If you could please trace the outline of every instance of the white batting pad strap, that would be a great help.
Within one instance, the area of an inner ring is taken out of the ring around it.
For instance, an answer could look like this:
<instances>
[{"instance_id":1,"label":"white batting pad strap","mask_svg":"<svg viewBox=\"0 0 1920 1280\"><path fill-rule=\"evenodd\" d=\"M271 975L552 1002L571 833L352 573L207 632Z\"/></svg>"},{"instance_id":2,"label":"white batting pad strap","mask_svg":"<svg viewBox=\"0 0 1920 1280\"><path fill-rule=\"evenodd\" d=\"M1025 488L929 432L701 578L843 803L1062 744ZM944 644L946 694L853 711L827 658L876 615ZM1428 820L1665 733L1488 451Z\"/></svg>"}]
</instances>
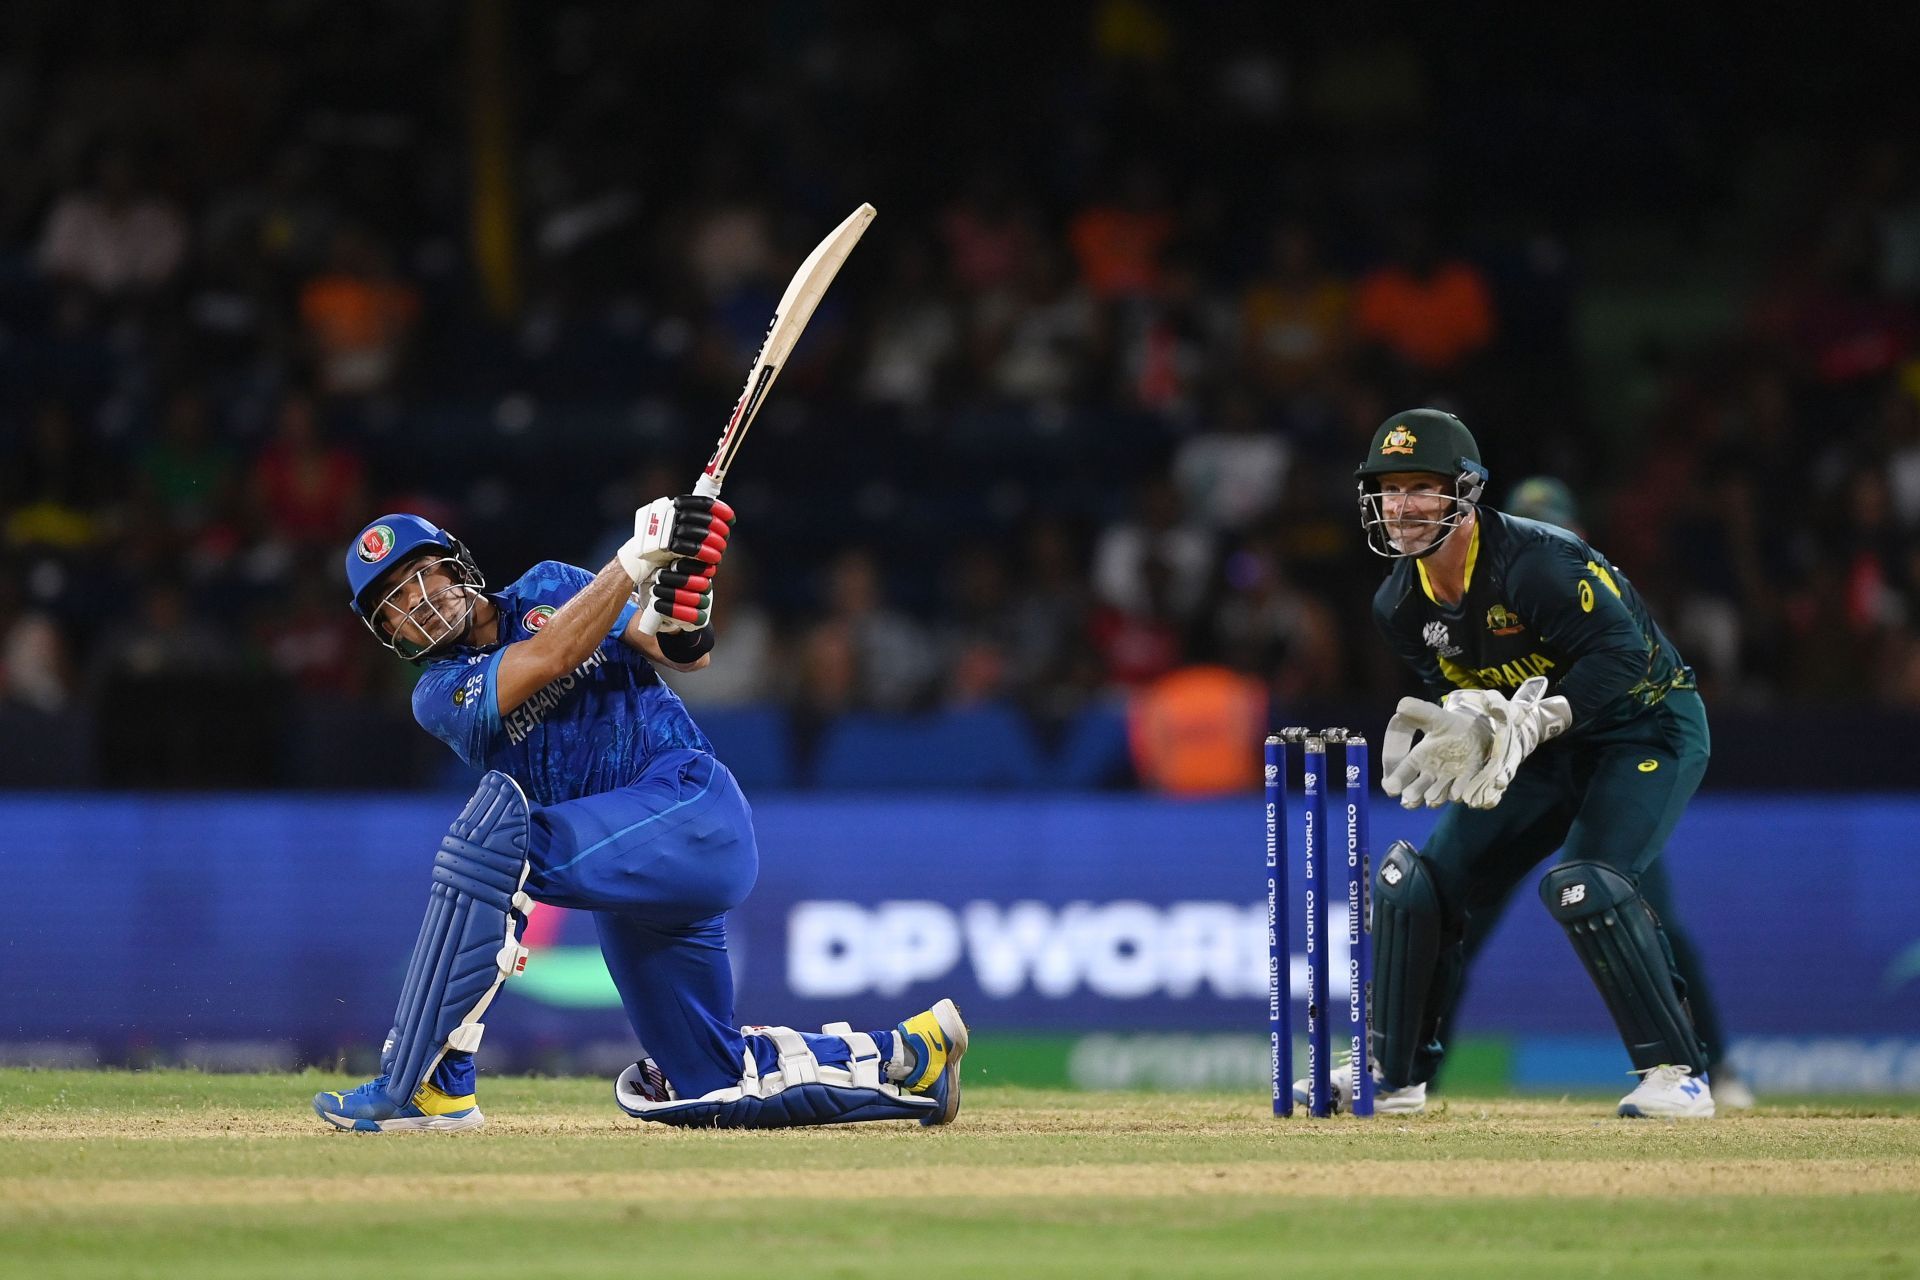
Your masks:
<instances>
[{"instance_id":1,"label":"white batting pad strap","mask_svg":"<svg viewBox=\"0 0 1920 1280\"><path fill-rule=\"evenodd\" d=\"M850 1083L856 1087L877 1088L888 1082L883 1078L883 1063L876 1041L870 1034L852 1031L850 1024L842 1022L823 1025L822 1033L840 1038L848 1046L850 1058L847 1070L850 1077Z\"/></svg>"},{"instance_id":2,"label":"white batting pad strap","mask_svg":"<svg viewBox=\"0 0 1920 1280\"><path fill-rule=\"evenodd\" d=\"M744 1035L764 1037L774 1044L778 1057L778 1069L761 1076L750 1047L743 1053L743 1073L739 1088L745 1096L770 1097L789 1087L818 1083L834 1087L876 1089L892 1094L898 1089L885 1075L886 1064L872 1035L853 1031L848 1023L835 1023L824 1026L821 1033L841 1039L849 1051L849 1062L844 1066L821 1063L802 1034L788 1027L757 1026L742 1028Z\"/></svg>"},{"instance_id":3,"label":"white batting pad strap","mask_svg":"<svg viewBox=\"0 0 1920 1280\"><path fill-rule=\"evenodd\" d=\"M778 1052L782 1087L820 1082L820 1065L802 1035L790 1028L784 1027L766 1027L759 1032L773 1042Z\"/></svg>"},{"instance_id":4,"label":"white batting pad strap","mask_svg":"<svg viewBox=\"0 0 1920 1280\"><path fill-rule=\"evenodd\" d=\"M760 1096L762 1091L762 1083L758 1072L757 1061L750 1045L743 1047L743 1069L740 1088L745 1096Z\"/></svg>"},{"instance_id":5,"label":"white batting pad strap","mask_svg":"<svg viewBox=\"0 0 1920 1280\"><path fill-rule=\"evenodd\" d=\"M523 971L530 953L528 948L513 940L513 927L510 921L508 937L496 954L496 965L503 981Z\"/></svg>"},{"instance_id":6,"label":"white batting pad strap","mask_svg":"<svg viewBox=\"0 0 1920 1280\"><path fill-rule=\"evenodd\" d=\"M801 1033L789 1027L749 1026L741 1028L744 1037L762 1037L774 1044L778 1060L777 1069L761 1074L750 1044L743 1048L741 1078L737 1090L741 1096L769 1098L790 1087L817 1083L832 1087L875 1089L893 1096L901 1091L886 1075L886 1062L873 1035L853 1031L849 1023L826 1024L821 1033L841 1039L850 1051L847 1065L821 1063ZM716 1096L709 1094L699 1101L712 1101Z\"/></svg>"},{"instance_id":7,"label":"white batting pad strap","mask_svg":"<svg viewBox=\"0 0 1920 1280\"><path fill-rule=\"evenodd\" d=\"M470 1053L476 1052L481 1044L485 1028L484 1024L479 1022L468 1022L455 1027L447 1038L446 1048L452 1051Z\"/></svg>"}]
</instances>

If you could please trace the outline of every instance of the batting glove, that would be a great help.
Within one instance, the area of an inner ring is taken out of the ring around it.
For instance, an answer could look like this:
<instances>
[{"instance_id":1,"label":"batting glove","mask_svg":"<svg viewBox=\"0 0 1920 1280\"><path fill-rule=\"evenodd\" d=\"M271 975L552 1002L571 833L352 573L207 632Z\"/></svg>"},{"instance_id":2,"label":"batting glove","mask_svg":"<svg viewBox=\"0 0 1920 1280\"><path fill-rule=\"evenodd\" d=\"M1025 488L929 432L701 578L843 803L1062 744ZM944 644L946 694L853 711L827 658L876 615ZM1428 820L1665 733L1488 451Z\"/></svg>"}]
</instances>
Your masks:
<instances>
[{"instance_id":1,"label":"batting glove","mask_svg":"<svg viewBox=\"0 0 1920 1280\"><path fill-rule=\"evenodd\" d=\"M621 563L635 577L636 591L645 604L639 627L645 634L676 633L703 630L711 618L713 577L724 556L735 513L718 499L686 494L672 499L659 499L636 511L636 535L620 550Z\"/></svg>"}]
</instances>

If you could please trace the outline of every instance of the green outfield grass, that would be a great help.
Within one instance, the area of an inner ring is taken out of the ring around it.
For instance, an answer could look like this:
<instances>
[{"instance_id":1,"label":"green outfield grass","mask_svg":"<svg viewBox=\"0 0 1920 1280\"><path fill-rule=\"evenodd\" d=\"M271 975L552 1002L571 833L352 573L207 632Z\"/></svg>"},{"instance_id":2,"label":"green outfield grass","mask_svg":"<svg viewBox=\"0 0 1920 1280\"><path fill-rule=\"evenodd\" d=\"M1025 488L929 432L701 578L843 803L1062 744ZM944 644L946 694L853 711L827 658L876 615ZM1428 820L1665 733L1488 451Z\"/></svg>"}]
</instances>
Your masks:
<instances>
[{"instance_id":1,"label":"green outfield grass","mask_svg":"<svg viewBox=\"0 0 1920 1280\"><path fill-rule=\"evenodd\" d=\"M675 1131L638 1124L613 1108L606 1080L482 1078L487 1129L460 1135L354 1135L327 1131L306 1106L314 1090L350 1083L329 1077L0 1071L0 1273L8 1276L391 1277L942 1276L1336 1275L1343 1276L1920 1276L1920 1107L1913 1102L1809 1101L1702 1124L1613 1121L1607 1101L1458 1099L1417 1120L1273 1121L1260 1098L970 1088L960 1123L941 1131L891 1124L761 1133Z\"/></svg>"}]
</instances>

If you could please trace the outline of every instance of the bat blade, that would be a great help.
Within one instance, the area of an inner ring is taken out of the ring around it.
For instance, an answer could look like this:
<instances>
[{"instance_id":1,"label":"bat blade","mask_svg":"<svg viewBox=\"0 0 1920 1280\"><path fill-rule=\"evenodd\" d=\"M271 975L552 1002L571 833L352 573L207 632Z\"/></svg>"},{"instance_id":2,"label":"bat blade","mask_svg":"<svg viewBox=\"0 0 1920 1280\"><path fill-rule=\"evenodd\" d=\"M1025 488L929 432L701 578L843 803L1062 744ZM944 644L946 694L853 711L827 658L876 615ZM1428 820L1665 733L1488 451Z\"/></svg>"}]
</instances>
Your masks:
<instances>
[{"instance_id":1,"label":"bat blade","mask_svg":"<svg viewBox=\"0 0 1920 1280\"><path fill-rule=\"evenodd\" d=\"M814 248L797 270L782 297L734 409L694 490L704 496L717 496L741 444L772 385L831 282L877 213L872 204L863 204Z\"/></svg>"}]
</instances>

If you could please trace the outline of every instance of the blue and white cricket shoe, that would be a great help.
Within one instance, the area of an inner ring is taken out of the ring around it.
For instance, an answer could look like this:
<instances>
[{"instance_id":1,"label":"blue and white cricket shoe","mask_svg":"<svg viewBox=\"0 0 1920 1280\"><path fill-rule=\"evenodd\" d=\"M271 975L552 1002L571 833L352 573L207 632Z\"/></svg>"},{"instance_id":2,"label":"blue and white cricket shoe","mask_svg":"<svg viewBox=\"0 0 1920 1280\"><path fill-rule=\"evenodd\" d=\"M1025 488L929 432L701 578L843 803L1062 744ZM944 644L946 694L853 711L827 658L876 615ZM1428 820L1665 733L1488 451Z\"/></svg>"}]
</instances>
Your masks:
<instances>
[{"instance_id":1,"label":"blue and white cricket shoe","mask_svg":"<svg viewBox=\"0 0 1920 1280\"><path fill-rule=\"evenodd\" d=\"M430 1082L423 1084L407 1106L396 1108L386 1094L387 1078L383 1075L348 1092L322 1092L315 1095L312 1103L317 1114L336 1128L361 1132L429 1131L442 1132L476 1129L484 1125L484 1118L471 1091L460 1096L449 1095Z\"/></svg>"},{"instance_id":2,"label":"blue and white cricket shoe","mask_svg":"<svg viewBox=\"0 0 1920 1280\"><path fill-rule=\"evenodd\" d=\"M1643 1072L1641 1083L1620 1102L1617 1112L1619 1117L1637 1118L1701 1119L1714 1117L1716 1110L1714 1100L1706 1080L1694 1078L1690 1067L1683 1065L1662 1065Z\"/></svg>"},{"instance_id":3,"label":"blue and white cricket shoe","mask_svg":"<svg viewBox=\"0 0 1920 1280\"><path fill-rule=\"evenodd\" d=\"M910 1055L908 1074L900 1085L909 1093L932 1097L941 1105L919 1120L924 1127L951 1124L960 1110L960 1064L968 1046L968 1030L953 1000L943 999L929 1009L898 1024L895 1032Z\"/></svg>"}]
</instances>

